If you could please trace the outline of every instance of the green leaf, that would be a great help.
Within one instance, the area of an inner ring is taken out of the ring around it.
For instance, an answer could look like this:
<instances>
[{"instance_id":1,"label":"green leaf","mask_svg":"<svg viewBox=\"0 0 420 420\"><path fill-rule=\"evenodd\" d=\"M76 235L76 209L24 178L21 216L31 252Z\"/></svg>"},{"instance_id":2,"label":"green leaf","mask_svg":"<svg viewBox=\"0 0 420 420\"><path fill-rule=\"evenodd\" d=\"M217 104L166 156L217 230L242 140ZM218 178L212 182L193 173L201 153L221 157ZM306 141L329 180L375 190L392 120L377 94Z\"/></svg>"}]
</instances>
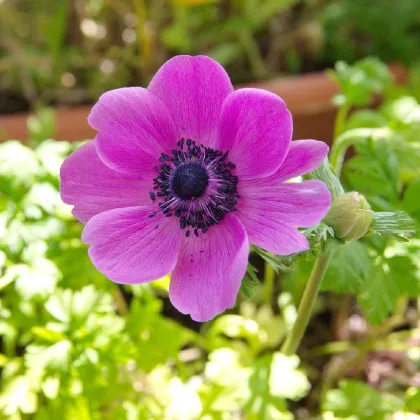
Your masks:
<instances>
[{"instance_id":1,"label":"green leaf","mask_svg":"<svg viewBox=\"0 0 420 420\"><path fill-rule=\"evenodd\" d=\"M244 408L250 419L277 419L288 413L285 398L289 399L298 400L305 396L309 390L310 386L309 382L304 374L297 369L299 360L297 356L288 357L278 352L258 359L257 359L252 368L252 372L249 381L250 398Z\"/></svg>"},{"instance_id":2,"label":"green leaf","mask_svg":"<svg viewBox=\"0 0 420 420\"><path fill-rule=\"evenodd\" d=\"M252 343L259 341L259 328L258 323L254 320L248 319L242 316L233 314L225 314L216 319L211 326L209 332L209 336L214 336L219 334L224 335L231 338L241 338L247 340Z\"/></svg>"},{"instance_id":3,"label":"green leaf","mask_svg":"<svg viewBox=\"0 0 420 420\"><path fill-rule=\"evenodd\" d=\"M398 255L394 256L391 258L386 259L386 268L396 287L398 293L397 297L402 296L416 298L420 295L420 282L419 269L417 261L417 256L413 254L406 255L408 256Z\"/></svg>"},{"instance_id":4,"label":"green leaf","mask_svg":"<svg viewBox=\"0 0 420 420\"><path fill-rule=\"evenodd\" d=\"M44 107L37 110L35 114L28 117L27 122L29 138L37 144L41 142L54 136L55 128L55 112L53 108ZM56 21L53 18L52 22Z\"/></svg>"},{"instance_id":5,"label":"green leaf","mask_svg":"<svg viewBox=\"0 0 420 420\"><path fill-rule=\"evenodd\" d=\"M320 180L326 184L334 199L335 198L344 194L344 190L342 186L340 181L335 174L327 158L325 158L322 164L315 170L310 173L307 177L309 179L316 179Z\"/></svg>"},{"instance_id":6,"label":"green leaf","mask_svg":"<svg viewBox=\"0 0 420 420\"><path fill-rule=\"evenodd\" d=\"M277 347L283 338L286 332L284 322L281 315L274 314L270 305L263 304L257 308L251 301L245 301L241 303L239 310L240 314L223 314L214 321L208 331L208 336L212 343L216 346L220 345L220 342L225 342L225 337L247 340L251 351L256 353L264 349ZM291 305L284 304L290 309Z\"/></svg>"},{"instance_id":7,"label":"green leaf","mask_svg":"<svg viewBox=\"0 0 420 420\"><path fill-rule=\"evenodd\" d=\"M270 369L273 356L269 355L257 360L254 365L249 380L249 385L250 396L244 408L244 412L248 414L250 419L255 419L268 420L280 418L282 413L287 412L287 405L284 398L271 395L270 388Z\"/></svg>"},{"instance_id":8,"label":"green leaf","mask_svg":"<svg viewBox=\"0 0 420 420\"><path fill-rule=\"evenodd\" d=\"M26 271L22 272L16 280L16 289L23 297L30 298L37 296L46 296L54 291L54 289L60 278L60 273L56 266L49 259L39 259Z\"/></svg>"},{"instance_id":9,"label":"green leaf","mask_svg":"<svg viewBox=\"0 0 420 420\"><path fill-rule=\"evenodd\" d=\"M0 411L8 418L13 418L12 416L20 412L25 413L23 414L35 413L37 409L38 401L36 390L30 377L26 376L18 376L6 384L0 395Z\"/></svg>"},{"instance_id":10,"label":"green leaf","mask_svg":"<svg viewBox=\"0 0 420 420\"><path fill-rule=\"evenodd\" d=\"M12 197L16 197L17 193L23 188L27 188L33 184L37 176L41 175L43 171L38 161L34 152L17 141L11 140L0 145L0 192L4 192Z\"/></svg>"},{"instance_id":11,"label":"green leaf","mask_svg":"<svg viewBox=\"0 0 420 420\"><path fill-rule=\"evenodd\" d=\"M275 352L272 357L269 385L271 395L293 400L298 400L306 396L310 388L310 384L304 373L298 370L299 362L299 358L295 355L288 357L279 352Z\"/></svg>"},{"instance_id":12,"label":"green leaf","mask_svg":"<svg viewBox=\"0 0 420 420\"><path fill-rule=\"evenodd\" d=\"M356 418L359 420L387 420L390 414L402 408L403 404L402 400L393 395L379 393L368 385L359 381L349 380L342 380L339 385L339 389L327 391L322 404L322 411L325 412L329 411L339 418L348 418L346 417Z\"/></svg>"},{"instance_id":13,"label":"green leaf","mask_svg":"<svg viewBox=\"0 0 420 420\"><path fill-rule=\"evenodd\" d=\"M18 276L21 269L19 265L15 265L5 270L4 274L0 277L0 291L8 286L15 281ZM18 267L18 269L15 268Z\"/></svg>"},{"instance_id":14,"label":"green leaf","mask_svg":"<svg viewBox=\"0 0 420 420\"><path fill-rule=\"evenodd\" d=\"M403 199L403 207L405 211L406 211L418 220L420 220L420 199L419 201L420 193L420 177L417 178L407 186Z\"/></svg>"},{"instance_id":15,"label":"green leaf","mask_svg":"<svg viewBox=\"0 0 420 420\"><path fill-rule=\"evenodd\" d=\"M247 271L248 275L243 278L241 283L241 287L240 289L245 296L249 298L253 295L255 290L260 284L259 280L256 274L257 270L249 263L247 269Z\"/></svg>"},{"instance_id":16,"label":"green leaf","mask_svg":"<svg viewBox=\"0 0 420 420\"><path fill-rule=\"evenodd\" d=\"M407 389L406 395L405 410L416 413L420 413L420 388L412 387L411 387Z\"/></svg>"},{"instance_id":17,"label":"green leaf","mask_svg":"<svg viewBox=\"0 0 420 420\"><path fill-rule=\"evenodd\" d=\"M49 215L53 215L57 213L64 212L63 208L70 209L70 207L65 205L62 201L59 193L55 187L49 183L41 182L33 185L23 201L23 205L26 207L30 207L32 208L36 206Z\"/></svg>"},{"instance_id":18,"label":"green leaf","mask_svg":"<svg viewBox=\"0 0 420 420\"><path fill-rule=\"evenodd\" d=\"M170 380L168 387L169 400L165 408L165 418L172 419L197 419L201 417L200 415L202 411L202 403L195 387L191 384L183 383L180 378L175 377Z\"/></svg>"},{"instance_id":19,"label":"green leaf","mask_svg":"<svg viewBox=\"0 0 420 420\"><path fill-rule=\"evenodd\" d=\"M251 246L251 251L256 253L265 261L270 264L277 273L280 271L290 271L291 267L293 263L293 256L281 256L273 254L265 250L254 245Z\"/></svg>"},{"instance_id":20,"label":"green leaf","mask_svg":"<svg viewBox=\"0 0 420 420\"><path fill-rule=\"evenodd\" d=\"M94 286L90 285L83 288L82 290L75 292L69 289L63 290L57 290L54 295L49 298L45 305L46 310L57 320L67 325L71 324L72 328L76 328L84 323L92 312L97 312L102 313L113 312L112 302L112 298L110 294L95 290Z\"/></svg>"},{"instance_id":21,"label":"green leaf","mask_svg":"<svg viewBox=\"0 0 420 420\"><path fill-rule=\"evenodd\" d=\"M6 354L13 354L18 338L18 332L16 327L10 321L6 322L6 320L0 320L0 335L3 341L3 349ZM2 311L2 316L5 316L5 310ZM10 362L9 365L10 367Z\"/></svg>"},{"instance_id":22,"label":"green leaf","mask_svg":"<svg viewBox=\"0 0 420 420\"><path fill-rule=\"evenodd\" d=\"M364 310L369 321L373 324L377 324L385 320L389 313L393 310L398 293L398 289L394 280L388 273L385 273L381 267L375 267L371 274L370 278L361 284L358 296L358 301Z\"/></svg>"},{"instance_id":23,"label":"green leaf","mask_svg":"<svg viewBox=\"0 0 420 420\"><path fill-rule=\"evenodd\" d=\"M55 178L58 178L60 169L64 159L71 151L73 147L72 147L70 143L63 141L49 140L45 140L36 148L35 152L41 164L47 173Z\"/></svg>"},{"instance_id":24,"label":"green leaf","mask_svg":"<svg viewBox=\"0 0 420 420\"><path fill-rule=\"evenodd\" d=\"M373 233L382 236L391 238L400 241L405 242L412 238L416 232L415 222L404 212L399 212L395 213L389 212L375 212L373 229Z\"/></svg>"},{"instance_id":25,"label":"green leaf","mask_svg":"<svg viewBox=\"0 0 420 420\"><path fill-rule=\"evenodd\" d=\"M169 48L174 49L179 49L187 52L191 50L192 42L187 29L182 23L175 23L169 26L162 30L161 35L161 39L164 45Z\"/></svg>"},{"instance_id":26,"label":"green leaf","mask_svg":"<svg viewBox=\"0 0 420 420\"><path fill-rule=\"evenodd\" d=\"M363 144L358 144L358 150L360 154L351 159L345 166L346 174L353 189L369 197L376 196L382 197L393 203L398 202L400 194L399 167L398 159L389 142L385 141L369 139Z\"/></svg>"},{"instance_id":27,"label":"green leaf","mask_svg":"<svg viewBox=\"0 0 420 420\"><path fill-rule=\"evenodd\" d=\"M239 410L246 401L248 394L248 381L250 372L250 368L245 368L240 362L238 352L230 348L220 348L210 353L204 371L206 382L211 384L213 389L217 391L216 396L211 399L211 410L218 412L235 411Z\"/></svg>"},{"instance_id":28,"label":"green leaf","mask_svg":"<svg viewBox=\"0 0 420 420\"><path fill-rule=\"evenodd\" d=\"M3 354L0 353L0 368L5 366L7 363L9 359L8 358L8 357Z\"/></svg>"},{"instance_id":29,"label":"green leaf","mask_svg":"<svg viewBox=\"0 0 420 420\"><path fill-rule=\"evenodd\" d=\"M46 341L53 343L55 343L64 339L65 337L61 332L45 327L34 326L31 330L35 337L39 338Z\"/></svg>"},{"instance_id":30,"label":"green leaf","mask_svg":"<svg viewBox=\"0 0 420 420\"><path fill-rule=\"evenodd\" d=\"M391 137L391 145L397 156L399 161L401 175L400 175L403 181L410 182L416 177L420 176L420 145L418 141L420 134L420 124L416 124L414 125L410 125L395 132L393 137Z\"/></svg>"},{"instance_id":31,"label":"green leaf","mask_svg":"<svg viewBox=\"0 0 420 420\"><path fill-rule=\"evenodd\" d=\"M39 258L32 265L19 264L13 265L7 269L4 277L0 278L0 284L7 284L12 281L15 281L16 290L20 295L26 299L31 299L35 297L43 296L45 297L54 291L56 285L60 278L60 273L55 265L50 260L43 258Z\"/></svg>"},{"instance_id":32,"label":"green leaf","mask_svg":"<svg viewBox=\"0 0 420 420\"><path fill-rule=\"evenodd\" d=\"M350 115L346 123L345 129L348 130L362 128L380 128L388 125L388 120L379 112L368 109L362 109L354 112Z\"/></svg>"},{"instance_id":33,"label":"green leaf","mask_svg":"<svg viewBox=\"0 0 420 420\"><path fill-rule=\"evenodd\" d=\"M24 357L27 367L35 371L44 372L46 371L51 372L60 371L64 372L68 371L71 357L71 353L73 349L73 344L68 340L62 340L50 346L43 346L32 344L27 347L25 356Z\"/></svg>"},{"instance_id":34,"label":"green leaf","mask_svg":"<svg viewBox=\"0 0 420 420\"><path fill-rule=\"evenodd\" d=\"M100 313L113 313L113 303L111 295L95 289L95 287L91 285L83 288L82 290L75 292L72 301L71 313L74 319L81 323L83 323L93 311Z\"/></svg>"},{"instance_id":35,"label":"green leaf","mask_svg":"<svg viewBox=\"0 0 420 420\"><path fill-rule=\"evenodd\" d=\"M92 402L82 395L78 395L77 397L70 400L59 401L61 405L60 409L52 412L52 416L48 410L47 414L43 420L49 420L52 418L59 418L61 415L63 419L86 420L92 420L92 407L91 409Z\"/></svg>"},{"instance_id":36,"label":"green leaf","mask_svg":"<svg viewBox=\"0 0 420 420\"><path fill-rule=\"evenodd\" d=\"M150 371L156 366L167 361L169 358L176 358L177 354L184 344L185 340L185 336L181 327L173 321L162 318L156 318L154 322L142 330L138 335L137 352L137 363L139 368L146 371Z\"/></svg>"},{"instance_id":37,"label":"green leaf","mask_svg":"<svg viewBox=\"0 0 420 420\"><path fill-rule=\"evenodd\" d=\"M413 261L410 256L397 255L390 258L382 259L373 269L370 277L361 284L358 297L359 302L365 311L370 322L374 324L382 322L394 308L398 297L402 296L409 297L418 297L420 293L420 279L418 275L418 267Z\"/></svg>"},{"instance_id":38,"label":"green leaf","mask_svg":"<svg viewBox=\"0 0 420 420\"><path fill-rule=\"evenodd\" d=\"M140 299L134 299L130 308L130 314L127 321L126 329L136 344L136 352L135 356L139 368L146 371L150 371L159 364L165 363L168 359L172 358L176 359L178 352L182 347L189 337L189 334L178 324L173 321L160 316L160 301L155 301L149 305L140 301Z\"/></svg>"},{"instance_id":39,"label":"green leaf","mask_svg":"<svg viewBox=\"0 0 420 420\"><path fill-rule=\"evenodd\" d=\"M59 392L60 386L60 381L59 377L55 377L51 376L46 378L42 385L42 390L45 396L48 398L53 400L57 398Z\"/></svg>"},{"instance_id":40,"label":"green leaf","mask_svg":"<svg viewBox=\"0 0 420 420\"><path fill-rule=\"evenodd\" d=\"M373 57L368 57L357 62L351 66L342 61L338 61L335 66L335 70L328 73L332 79L338 83L342 92L339 97L339 101L335 100L341 105L346 104L349 106L358 106L369 105L372 100L372 94L381 92L391 83L392 79L391 74L387 66L379 60Z\"/></svg>"},{"instance_id":41,"label":"green leaf","mask_svg":"<svg viewBox=\"0 0 420 420\"><path fill-rule=\"evenodd\" d=\"M370 322L375 324L383 321L394 308L398 296L417 297L420 293L420 280L417 267L409 256L397 255L390 258L383 258L375 264L373 259L369 255L369 248L365 243L353 241L337 247L321 286L321 290L339 293L355 293Z\"/></svg>"},{"instance_id":42,"label":"green leaf","mask_svg":"<svg viewBox=\"0 0 420 420\"><path fill-rule=\"evenodd\" d=\"M224 66L228 65L235 61L241 56L242 52L242 48L239 43L229 42L223 43L225 44L216 45L207 52L210 57L217 61Z\"/></svg>"},{"instance_id":43,"label":"green leaf","mask_svg":"<svg viewBox=\"0 0 420 420\"><path fill-rule=\"evenodd\" d=\"M106 348L113 340L119 337L125 326L125 319L112 313L105 314L96 312L89 315L86 321L80 324L79 328L75 332L75 337L82 339L88 338L92 343L92 348L99 349Z\"/></svg>"},{"instance_id":44,"label":"green leaf","mask_svg":"<svg viewBox=\"0 0 420 420\"><path fill-rule=\"evenodd\" d=\"M416 98L409 96L403 96L388 102L381 108L381 112L385 115L391 120L404 124L415 124L420 122L420 105Z\"/></svg>"},{"instance_id":45,"label":"green leaf","mask_svg":"<svg viewBox=\"0 0 420 420\"><path fill-rule=\"evenodd\" d=\"M321 289L325 291L333 291L339 293L357 293L361 284L365 283L370 278L372 270L372 261L368 253L368 247L363 243L356 241L352 241L337 247L322 283Z\"/></svg>"},{"instance_id":46,"label":"green leaf","mask_svg":"<svg viewBox=\"0 0 420 420\"><path fill-rule=\"evenodd\" d=\"M322 222L312 227L307 229L304 233L305 236L308 240L312 248L318 243L327 241L327 239L334 237L334 229L326 224Z\"/></svg>"}]
</instances>

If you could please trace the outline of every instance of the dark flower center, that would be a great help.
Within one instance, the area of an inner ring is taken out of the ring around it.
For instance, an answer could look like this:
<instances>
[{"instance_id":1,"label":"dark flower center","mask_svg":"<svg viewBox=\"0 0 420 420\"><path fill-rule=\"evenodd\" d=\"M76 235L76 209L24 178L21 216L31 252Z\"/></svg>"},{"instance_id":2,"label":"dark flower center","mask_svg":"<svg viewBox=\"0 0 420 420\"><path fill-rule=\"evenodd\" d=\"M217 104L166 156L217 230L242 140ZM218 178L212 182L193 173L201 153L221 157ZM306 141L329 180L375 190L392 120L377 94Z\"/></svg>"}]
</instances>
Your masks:
<instances>
[{"instance_id":1,"label":"dark flower center","mask_svg":"<svg viewBox=\"0 0 420 420\"><path fill-rule=\"evenodd\" d=\"M170 184L171 189L175 195L184 200L188 200L202 196L206 189L209 183L209 177L205 168L198 162L191 162L180 165L175 168Z\"/></svg>"},{"instance_id":2,"label":"dark flower center","mask_svg":"<svg viewBox=\"0 0 420 420\"><path fill-rule=\"evenodd\" d=\"M182 139L177 143L178 148L172 150L171 157L163 152L159 159L162 164L155 168L158 174L153 181L153 191L149 193L152 201L158 203L158 209L150 215L151 219L161 212L168 217L179 217L179 224L181 229L185 229L185 235L189 237L192 231L198 237L199 231L203 233L207 232L208 228L219 223L228 212L236 211L236 206L239 196L237 189L238 177L234 175L235 165L227 160L228 152L224 152L201 145L199 146L190 139Z\"/></svg>"}]
</instances>

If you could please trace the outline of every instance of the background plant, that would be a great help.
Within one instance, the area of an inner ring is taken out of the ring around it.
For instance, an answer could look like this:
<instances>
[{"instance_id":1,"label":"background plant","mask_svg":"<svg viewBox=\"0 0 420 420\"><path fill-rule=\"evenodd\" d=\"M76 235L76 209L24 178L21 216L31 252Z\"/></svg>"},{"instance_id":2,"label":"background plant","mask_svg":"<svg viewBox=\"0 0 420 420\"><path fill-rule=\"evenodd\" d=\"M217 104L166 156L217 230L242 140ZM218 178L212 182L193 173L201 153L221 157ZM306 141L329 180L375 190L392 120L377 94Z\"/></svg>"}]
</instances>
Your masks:
<instances>
[{"instance_id":1,"label":"background plant","mask_svg":"<svg viewBox=\"0 0 420 420\"><path fill-rule=\"evenodd\" d=\"M114 88L131 85L146 85L151 77L164 61L176 54L208 54L227 68L235 83L266 79L282 73L299 73L323 69L342 59L352 63L357 59L369 55L375 55L388 62L397 61L412 65L420 46L420 12L417 0L382 0L374 2L367 0L146 0L97 0L75 1L45 0L38 2L27 0L3 0L0 5L0 26L2 33L0 40L0 112L14 112L47 104L81 104L94 102L101 93Z\"/></svg>"},{"instance_id":2,"label":"background plant","mask_svg":"<svg viewBox=\"0 0 420 420\"><path fill-rule=\"evenodd\" d=\"M398 413L416 413L420 412L419 376L420 358L417 350L419 342L420 241L418 236L409 242L400 242L412 233L413 228L406 219L395 219L394 228L390 230L387 216L377 218L373 235L338 246L324 279L309 327L299 348L299 355L285 356L279 349L295 323L298 303L314 260L312 252L284 259L255 248L236 308L208 323L198 324L172 310L167 298L168 279L161 279L149 285L119 286L107 280L94 269L80 240L81 225L72 218L69 208L60 201L58 190L58 173L61 162L78 145L44 139L54 131L53 111L43 108L29 120L30 147L13 140L0 145L0 358L1 374L0 411L6 419L48 419L62 417L69 419L214 419L224 418L271 419L312 418L319 414L326 418L398 418ZM419 223L420 211L418 199L420 158L418 144L420 129L418 86L414 77L404 86L395 86L384 64L374 59L368 59L351 66L339 62L333 75L343 89L336 101L340 108L331 160L345 188L363 193L377 213L406 211ZM324 223L305 232L315 247L334 234ZM334 189L334 175L327 165L311 175L322 178ZM372 93L382 93L385 99L379 108L371 111ZM342 166L340 157L352 145L356 153ZM377 235L391 232L391 237Z\"/></svg>"}]
</instances>

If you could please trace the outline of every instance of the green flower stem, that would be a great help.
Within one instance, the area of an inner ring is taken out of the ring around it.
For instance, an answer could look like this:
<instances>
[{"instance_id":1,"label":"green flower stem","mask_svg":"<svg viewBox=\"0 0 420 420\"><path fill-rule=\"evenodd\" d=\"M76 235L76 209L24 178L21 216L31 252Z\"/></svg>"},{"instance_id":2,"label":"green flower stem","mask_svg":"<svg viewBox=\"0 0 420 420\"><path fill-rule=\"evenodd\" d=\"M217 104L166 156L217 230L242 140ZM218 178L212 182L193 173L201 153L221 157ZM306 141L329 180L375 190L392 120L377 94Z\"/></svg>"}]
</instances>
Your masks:
<instances>
[{"instance_id":1,"label":"green flower stem","mask_svg":"<svg viewBox=\"0 0 420 420\"><path fill-rule=\"evenodd\" d=\"M344 131L346 118L350 110L350 106L346 104L344 104L338 109L337 114L335 121L334 132L334 138L336 138Z\"/></svg>"},{"instance_id":2,"label":"green flower stem","mask_svg":"<svg viewBox=\"0 0 420 420\"><path fill-rule=\"evenodd\" d=\"M270 263L266 262L265 263L264 277L264 281L263 294L264 302L268 304L271 304L272 300L274 283L275 277L275 271L273 267Z\"/></svg>"},{"instance_id":3,"label":"green flower stem","mask_svg":"<svg viewBox=\"0 0 420 420\"><path fill-rule=\"evenodd\" d=\"M339 178L347 149L351 146L356 144L369 138L389 138L393 131L386 127L382 128L359 128L346 131L335 139L330 153L330 163Z\"/></svg>"},{"instance_id":4,"label":"green flower stem","mask_svg":"<svg viewBox=\"0 0 420 420\"><path fill-rule=\"evenodd\" d=\"M127 316L129 312L128 306L122 293L118 285L115 286L112 291L112 297L113 295L115 305L119 313L123 316Z\"/></svg>"},{"instance_id":5,"label":"green flower stem","mask_svg":"<svg viewBox=\"0 0 420 420\"><path fill-rule=\"evenodd\" d=\"M327 243L325 251L320 251L318 255L307 283L301 300L299 305L297 317L296 321L294 325L282 347L281 351L287 356L295 354L299 346L311 316L315 301L316 301L321 283L333 254L335 249L335 243L331 242Z\"/></svg>"}]
</instances>

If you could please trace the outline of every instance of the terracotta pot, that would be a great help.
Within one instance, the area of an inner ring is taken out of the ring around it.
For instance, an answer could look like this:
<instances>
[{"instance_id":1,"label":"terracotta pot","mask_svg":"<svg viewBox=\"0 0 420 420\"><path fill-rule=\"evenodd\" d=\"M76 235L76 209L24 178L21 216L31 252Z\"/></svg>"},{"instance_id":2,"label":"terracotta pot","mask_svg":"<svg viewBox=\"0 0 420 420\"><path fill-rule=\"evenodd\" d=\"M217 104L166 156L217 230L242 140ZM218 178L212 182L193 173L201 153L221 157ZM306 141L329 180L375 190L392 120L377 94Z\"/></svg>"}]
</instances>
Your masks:
<instances>
[{"instance_id":1,"label":"terracotta pot","mask_svg":"<svg viewBox=\"0 0 420 420\"><path fill-rule=\"evenodd\" d=\"M294 121L294 139L312 138L325 141L331 144L333 133L333 125L335 117L335 109L331 102L332 97L339 91L337 85L327 77L326 73L313 73L304 75L280 78L269 81L265 81L247 84L237 87L254 87L268 90L282 97L285 101L293 115ZM87 117L90 111L90 105L73 108L57 108L55 139L73 141L93 138L96 132L87 124ZM25 142L27 135L26 121L28 113L0 116L0 141L11 139L17 139ZM406 80L406 71L402 65L390 65L391 70L399 82Z\"/></svg>"}]
</instances>

